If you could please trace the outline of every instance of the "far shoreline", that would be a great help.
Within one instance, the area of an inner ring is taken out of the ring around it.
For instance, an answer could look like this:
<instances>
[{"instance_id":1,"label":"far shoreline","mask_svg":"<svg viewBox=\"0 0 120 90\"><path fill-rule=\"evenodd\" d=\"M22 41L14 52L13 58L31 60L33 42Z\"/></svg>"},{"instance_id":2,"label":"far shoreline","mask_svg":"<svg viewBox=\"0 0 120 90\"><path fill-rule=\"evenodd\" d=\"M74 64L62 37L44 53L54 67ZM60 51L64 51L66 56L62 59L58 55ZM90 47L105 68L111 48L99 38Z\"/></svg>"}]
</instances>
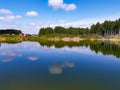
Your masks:
<instances>
[{"instance_id":1,"label":"far shoreline","mask_svg":"<svg viewBox=\"0 0 120 90\"><path fill-rule=\"evenodd\" d=\"M59 41L68 42L73 42L88 41L86 40L93 41L120 41L120 35L111 36L105 37L104 37L97 35L91 34L93 35L89 34L91 35L77 35L79 36L71 35L73 36L69 35L55 35L57 36L53 35L43 35L39 36L41 35L31 36L26 36L12 35L0 35L0 42L15 42L30 41L39 41L37 42L44 41L57 41L55 42Z\"/></svg>"}]
</instances>

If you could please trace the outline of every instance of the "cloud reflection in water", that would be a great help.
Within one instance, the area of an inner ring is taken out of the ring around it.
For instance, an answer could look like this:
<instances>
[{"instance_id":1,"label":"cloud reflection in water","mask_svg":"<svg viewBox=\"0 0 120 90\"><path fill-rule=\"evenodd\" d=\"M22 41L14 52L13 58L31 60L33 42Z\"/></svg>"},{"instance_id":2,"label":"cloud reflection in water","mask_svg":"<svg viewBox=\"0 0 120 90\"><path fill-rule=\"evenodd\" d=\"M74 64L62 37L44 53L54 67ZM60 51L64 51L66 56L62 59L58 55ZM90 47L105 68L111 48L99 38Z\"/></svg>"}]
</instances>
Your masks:
<instances>
[{"instance_id":1,"label":"cloud reflection in water","mask_svg":"<svg viewBox=\"0 0 120 90\"><path fill-rule=\"evenodd\" d=\"M1 51L0 55L5 56L15 57L18 56L24 56L20 53L14 52L6 52L8 51L4 52L6 51L2 52Z\"/></svg>"},{"instance_id":2,"label":"cloud reflection in water","mask_svg":"<svg viewBox=\"0 0 120 90\"><path fill-rule=\"evenodd\" d=\"M29 55L28 60L33 61L35 61L39 59L37 56L30 56Z\"/></svg>"},{"instance_id":3,"label":"cloud reflection in water","mask_svg":"<svg viewBox=\"0 0 120 90\"><path fill-rule=\"evenodd\" d=\"M0 60L0 62L7 63L8 62L12 62L14 60L11 58L8 58Z\"/></svg>"},{"instance_id":4,"label":"cloud reflection in water","mask_svg":"<svg viewBox=\"0 0 120 90\"><path fill-rule=\"evenodd\" d=\"M66 62L64 63L55 63L49 67L49 70L50 74L56 75L54 74L58 75L56 74L62 74L64 68L74 68L75 64L71 62Z\"/></svg>"}]
</instances>

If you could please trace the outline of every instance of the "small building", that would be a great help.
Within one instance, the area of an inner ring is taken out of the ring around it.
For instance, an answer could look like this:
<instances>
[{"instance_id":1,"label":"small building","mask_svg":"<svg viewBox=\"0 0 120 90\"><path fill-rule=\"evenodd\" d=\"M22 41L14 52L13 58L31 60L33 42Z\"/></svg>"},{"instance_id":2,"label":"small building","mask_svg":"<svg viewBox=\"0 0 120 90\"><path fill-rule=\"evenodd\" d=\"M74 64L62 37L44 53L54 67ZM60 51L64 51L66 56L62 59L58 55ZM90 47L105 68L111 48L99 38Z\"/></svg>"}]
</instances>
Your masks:
<instances>
[{"instance_id":1,"label":"small building","mask_svg":"<svg viewBox=\"0 0 120 90\"><path fill-rule=\"evenodd\" d=\"M20 33L19 36L26 36L26 34Z\"/></svg>"}]
</instances>

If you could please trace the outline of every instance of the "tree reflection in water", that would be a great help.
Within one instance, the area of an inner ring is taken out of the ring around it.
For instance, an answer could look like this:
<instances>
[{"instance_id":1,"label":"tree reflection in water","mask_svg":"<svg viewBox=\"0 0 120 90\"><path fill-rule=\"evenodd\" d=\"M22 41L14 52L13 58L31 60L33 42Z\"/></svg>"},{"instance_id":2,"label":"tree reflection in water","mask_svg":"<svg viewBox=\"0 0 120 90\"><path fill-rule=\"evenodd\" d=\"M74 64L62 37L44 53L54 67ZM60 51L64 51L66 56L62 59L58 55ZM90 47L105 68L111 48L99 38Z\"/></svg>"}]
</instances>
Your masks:
<instances>
[{"instance_id":1,"label":"tree reflection in water","mask_svg":"<svg viewBox=\"0 0 120 90\"><path fill-rule=\"evenodd\" d=\"M101 53L104 55L112 55L118 58L120 58L120 43L119 45L120 41L118 44L112 43L114 42L109 42L95 41L87 41L73 42L61 42L63 41L59 42L52 41L49 41L45 42L40 42L39 41L40 45L50 47L55 46L55 48L61 48L67 46L70 48L75 47L85 46L86 47L91 47L89 48L97 54L100 52Z\"/></svg>"}]
</instances>

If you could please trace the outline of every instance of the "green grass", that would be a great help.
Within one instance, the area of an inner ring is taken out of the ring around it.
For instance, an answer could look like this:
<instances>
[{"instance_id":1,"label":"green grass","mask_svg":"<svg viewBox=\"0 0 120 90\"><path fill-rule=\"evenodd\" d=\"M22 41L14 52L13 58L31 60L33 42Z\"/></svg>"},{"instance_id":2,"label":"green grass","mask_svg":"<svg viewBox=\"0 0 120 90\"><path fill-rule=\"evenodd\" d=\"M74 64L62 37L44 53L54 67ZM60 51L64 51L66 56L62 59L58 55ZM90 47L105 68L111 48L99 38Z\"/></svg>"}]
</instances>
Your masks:
<instances>
[{"instance_id":1,"label":"green grass","mask_svg":"<svg viewBox=\"0 0 120 90\"><path fill-rule=\"evenodd\" d=\"M23 37L25 36L13 35L0 35L0 42L14 42L12 43L16 42L29 41L36 41L41 42L39 41L45 42L50 40L51 38L58 39L59 42L62 38L67 38L65 37L70 38L78 37L85 40L92 40L90 39L96 40L103 39L104 37L98 35L92 34L87 34L79 35L75 35L61 34L49 34L47 35L33 36L27 36ZM107 39L112 39L110 38L116 39L120 39L120 35L115 35L117 36L111 36L106 38Z\"/></svg>"},{"instance_id":2,"label":"green grass","mask_svg":"<svg viewBox=\"0 0 120 90\"><path fill-rule=\"evenodd\" d=\"M120 39L120 35L115 35L107 37L109 39Z\"/></svg>"}]
</instances>

